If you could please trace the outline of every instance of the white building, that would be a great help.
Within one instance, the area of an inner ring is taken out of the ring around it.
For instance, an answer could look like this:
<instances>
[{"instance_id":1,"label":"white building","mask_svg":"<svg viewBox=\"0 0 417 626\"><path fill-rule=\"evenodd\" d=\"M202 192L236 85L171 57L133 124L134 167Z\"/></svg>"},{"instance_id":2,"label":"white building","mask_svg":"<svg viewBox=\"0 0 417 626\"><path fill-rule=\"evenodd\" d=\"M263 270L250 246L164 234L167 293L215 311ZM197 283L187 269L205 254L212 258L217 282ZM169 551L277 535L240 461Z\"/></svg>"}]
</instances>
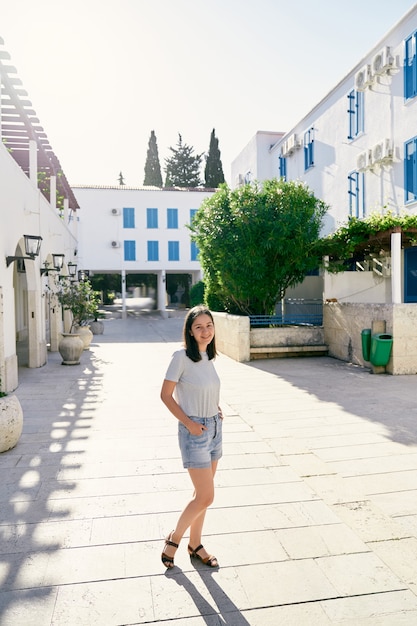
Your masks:
<instances>
[{"instance_id":1,"label":"white building","mask_svg":"<svg viewBox=\"0 0 417 626\"><path fill-rule=\"evenodd\" d=\"M0 263L0 368L1 390L10 392L18 386L18 364L39 367L45 364L47 357L47 344L56 351L60 333L63 329L61 310L54 306L50 297L58 273L68 273L68 263L76 263L77 239L76 222L73 218L78 208L78 204L44 132L12 65L8 53L2 49L3 41L0 37L1 114L0 136L0 255L3 259ZM25 250L25 238L31 244L40 244L38 255ZM38 187L38 180L45 188L43 194Z\"/></svg>"},{"instance_id":2,"label":"white building","mask_svg":"<svg viewBox=\"0 0 417 626\"><path fill-rule=\"evenodd\" d=\"M130 274L155 275L155 292L156 308L163 312L168 303L166 285L170 275L187 275L192 285L202 278L201 267L197 257L198 251L190 236L189 224L204 199L212 195L214 190L202 189L183 189L135 188L123 186L111 187L73 187L82 209L79 220L79 266L94 274L120 274L123 309L133 301L126 301L127 295L150 295L142 292L139 284L132 293L126 292L126 278Z\"/></svg>"},{"instance_id":3,"label":"white building","mask_svg":"<svg viewBox=\"0 0 417 626\"><path fill-rule=\"evenodd\" d=\"M315 107L288 132L277 140L272 148L268 145L274 138L274 133L261 133L263 144L256 135L232 164L232 182L242 185L248 178L248 172L255 172L257 181L272 177L305 181L314 194L331 206L324 225L323 234L330 233L347 221L348 216L365 217L376 211L398 214L405 210L414 213L417 209L417 4L389 31ZM417 285L414 280L417 269L417 248L396 249L394 256L401 255L401 266L397 266L397 291L385 267L385 273L390 285L381 285L372 294L366 289L356 296L360 301L417 302ZM333 281L330 296L342 297L357 290L346 286L353 279L345 276L342 291L334 292L335 286Z\"/></svg>"}]
</instances>

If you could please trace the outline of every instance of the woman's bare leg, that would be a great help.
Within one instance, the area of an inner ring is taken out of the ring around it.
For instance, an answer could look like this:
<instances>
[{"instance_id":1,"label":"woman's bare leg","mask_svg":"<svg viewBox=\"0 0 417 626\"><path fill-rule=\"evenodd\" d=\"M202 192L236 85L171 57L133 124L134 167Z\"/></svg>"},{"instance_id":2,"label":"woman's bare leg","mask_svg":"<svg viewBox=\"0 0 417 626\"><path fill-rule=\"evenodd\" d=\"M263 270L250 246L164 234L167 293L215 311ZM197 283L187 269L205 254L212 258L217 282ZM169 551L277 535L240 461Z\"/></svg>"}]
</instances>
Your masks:
<instances>
[{"instance_id":1,"label":"woman's bare leg","mask_svg":"<svg viewBox=\"0 0 417 626\"><path fill-rule=\"evenodd\" d=\"M194 486L194 493L193 498L187 505L183 511L178 521L175 529L170 537L172 542L179 543L188 528L192 526L192 536L190 532L190 545L196 548L201 542L201 534L206 510L214 500L214 483L213 479L217 466L217 461L212 464L212 467L201 469L189 468L188 470ZM170 546L165 546L164 552L169 556L174 556L176 549ZM192 545L191 540L199 539L197 543ZM199 553L202 557L205 557L204 550Z\"/></svg>"},{"instance_id":2,"label":"woman's bare leg","mask_svg":"<svg viewBox=\"0 0 417 626\"><path fill-rule=\"evenodd\" d=\"M206 508L197 516L190 526L190 539L189 543L191 547L195 548L202 543L202 531L205 519L207 508ZM217 467L218 461L214 461L211 468L213 479L215 475ZM204 550L199 551L199 555L203 558L205 558L210 555Z\"/></svg>"}]
</instances>

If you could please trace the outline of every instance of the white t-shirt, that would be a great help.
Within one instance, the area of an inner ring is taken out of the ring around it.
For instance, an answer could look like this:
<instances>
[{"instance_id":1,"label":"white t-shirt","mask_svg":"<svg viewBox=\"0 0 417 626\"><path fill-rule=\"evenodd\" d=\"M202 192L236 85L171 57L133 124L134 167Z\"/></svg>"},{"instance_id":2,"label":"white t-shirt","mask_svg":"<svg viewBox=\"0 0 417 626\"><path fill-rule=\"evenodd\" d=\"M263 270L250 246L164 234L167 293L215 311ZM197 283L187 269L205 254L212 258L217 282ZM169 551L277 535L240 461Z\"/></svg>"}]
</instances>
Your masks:
<instances>
[{"instance_id":1,"label":"white t-shirt","mask_svg":"<svg viewBox=\"0 0 417 626\"><path fill-rule=\"evenodd\" d=\"M201 417L212 417L218 413L220 386L220 380L214 367L213 359L209 360L206 352L201 353L202 360L194 362L187 356L184 348L174 352L166 373L165 379L177 383L174 392L174 396L178 404L188 416Z\"/></svg>"}]
</instances>

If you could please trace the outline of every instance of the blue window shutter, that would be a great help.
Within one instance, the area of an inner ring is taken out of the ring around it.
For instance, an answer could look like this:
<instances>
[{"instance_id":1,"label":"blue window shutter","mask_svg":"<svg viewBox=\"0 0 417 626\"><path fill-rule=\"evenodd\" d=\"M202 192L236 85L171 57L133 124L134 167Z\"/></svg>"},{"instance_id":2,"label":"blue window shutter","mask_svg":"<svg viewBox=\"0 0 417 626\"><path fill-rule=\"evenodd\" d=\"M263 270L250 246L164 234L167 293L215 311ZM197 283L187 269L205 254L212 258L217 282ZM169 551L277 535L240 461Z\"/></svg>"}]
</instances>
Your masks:
<instances>
[{"instance_id":1,"label":"blue window shutter","mask_svg":"<svg viewBox=\"0 0 417 626\"><path fill-rule=\"evenodd\" d=\"M135 228L135 212L134 208L127 207L123 207L123 227L126 228Z\"/></svg>"},{"instance_id":2,"label":"blue window shutter","mask_svg":"<svg viewBox=\"0 0 417 626\"><path fill-rule=\"evenodd\" d=\"M405 40L404 76L404 95L405 99L410 99L417 95L417 61L416 54L417 32Z\"/></svg>"},{"instance_id":3,"label":"blue window shutter","mask_svg":"<svg viewBox=\"0 0 417 626\"><path fill-rule=\"evenodd\" d=\"M167 228L172 229L177 229L178 227L178 209L174 208L168 208L167 211Z\"/></svg>"},{"instance_id":4,"label":"blue window shutter","mask_svg":"<svg viewBox=\"0 0 417 626\"><path fill-rule=\"evenodd\" d=\"M148 241L147 244L147 255L148 261L158 261L159 259L159 242L157 241Z\"/></svg>"},{"instance_id":5,"label":"blue window shutter","mask_svg":"<svg viewBox=\"0 0 417 626\"><path fill-rule=\"evenodd\" d=\"M179 261L179 242L177 241L168 241L168 260L171 261Z\"/></svg>"},{"instance_id":6,"label":"blue window shutter","mask_svg":"<svg viewBox=\"0 0 417 626\"><path fill-rule=\"evenodd\" d=\"M198 254L199 252L197 244L193 241L191 243L190 253L191 261L197 261L198 259Z\"/></svg>"},{"instance_id":7,"label":"blue window shutter","mask_svg":"<svg viewBox=\"0 0 417 626\"><path fill-rule=\"evenodd\" d=\"M286 166L286 158L282 156L280 156L279 159L279 168L280 178L286 180L287 175Z\"/></svg>"},{"instance_id":8,"label":"blue window shutter","mask_svg":"<svg viewBox=\"0 0 417 626\"><path fill-rule=\"evenodd\" d=\"M405 144L404 172L405 188L405 203L417 200L417 162L416 158L417 138L415 138Z\"/></svg>"},{"instance_id":9,"label":"blue window shutter","mask_svg":"<svg viewBox=\"0 0 417 626\"><path fill-rule=\"evenodd\" d=\"M147 208L147 227L148 229L152 228L158 228L158 209L156 208Z\"/></svg>"},{"instance_id":10,"label":"blue window shutter","mask_svg":"<svg viewBox=\"0 0 417 626\"><path fill-rule=\"evenodd\" d=\"M354 122L355 114L355 92L353 89L348 95L348 139L353 139L354 135L355 135L354 130L355 126Z\"/></svg>"},{"instance_id":11,"label":"blue window shutter","mask_svg":"<svg viewBox=\"0 0 417 626\"><path fill-rule=\"evenodd\" d=\"M124 243L124 260L127 261L135 261L136 259L136 242L131 240L125 240Z\"/></svg>"}]
</instances>

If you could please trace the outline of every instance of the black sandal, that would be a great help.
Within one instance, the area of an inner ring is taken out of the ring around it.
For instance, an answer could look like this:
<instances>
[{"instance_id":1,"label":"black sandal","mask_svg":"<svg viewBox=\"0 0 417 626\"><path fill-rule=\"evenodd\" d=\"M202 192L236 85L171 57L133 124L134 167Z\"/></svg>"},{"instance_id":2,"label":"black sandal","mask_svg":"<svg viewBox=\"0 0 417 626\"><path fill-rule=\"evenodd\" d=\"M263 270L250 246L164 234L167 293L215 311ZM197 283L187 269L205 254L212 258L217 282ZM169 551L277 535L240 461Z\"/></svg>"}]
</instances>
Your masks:
<instances>
[{"instance_id":1,"label":"black sandal","mask_svg":"<svg viewBox=\"0 0 417 626\"><path fill-rule=\"evenodd\" d=\"M191 558L195 558L199 560L204 564L212 568L217 568L219 565L216 557L215 556L211 556L204 558L197 554L202 548L203 550L203 546L201 543L197 548L193 549L189 544L188 547L188 551Z\"/></svg>"},{"instance_id":2,"label":"black sandal","mask_svg":"<svg viewBox=\"0 0 417 626\"><path fill-rule=\"evenodd\" d=\"M164 552L161 554L161 558L162 562L166 568L170 569L174 567L174 558L169 556ZM180 546L176 543L172 541L171 542L171 538L174 533L174 531L172 531L166 539L165 542L165 546L169 546L177 548Z\"/></svg>"}]
</instances>

